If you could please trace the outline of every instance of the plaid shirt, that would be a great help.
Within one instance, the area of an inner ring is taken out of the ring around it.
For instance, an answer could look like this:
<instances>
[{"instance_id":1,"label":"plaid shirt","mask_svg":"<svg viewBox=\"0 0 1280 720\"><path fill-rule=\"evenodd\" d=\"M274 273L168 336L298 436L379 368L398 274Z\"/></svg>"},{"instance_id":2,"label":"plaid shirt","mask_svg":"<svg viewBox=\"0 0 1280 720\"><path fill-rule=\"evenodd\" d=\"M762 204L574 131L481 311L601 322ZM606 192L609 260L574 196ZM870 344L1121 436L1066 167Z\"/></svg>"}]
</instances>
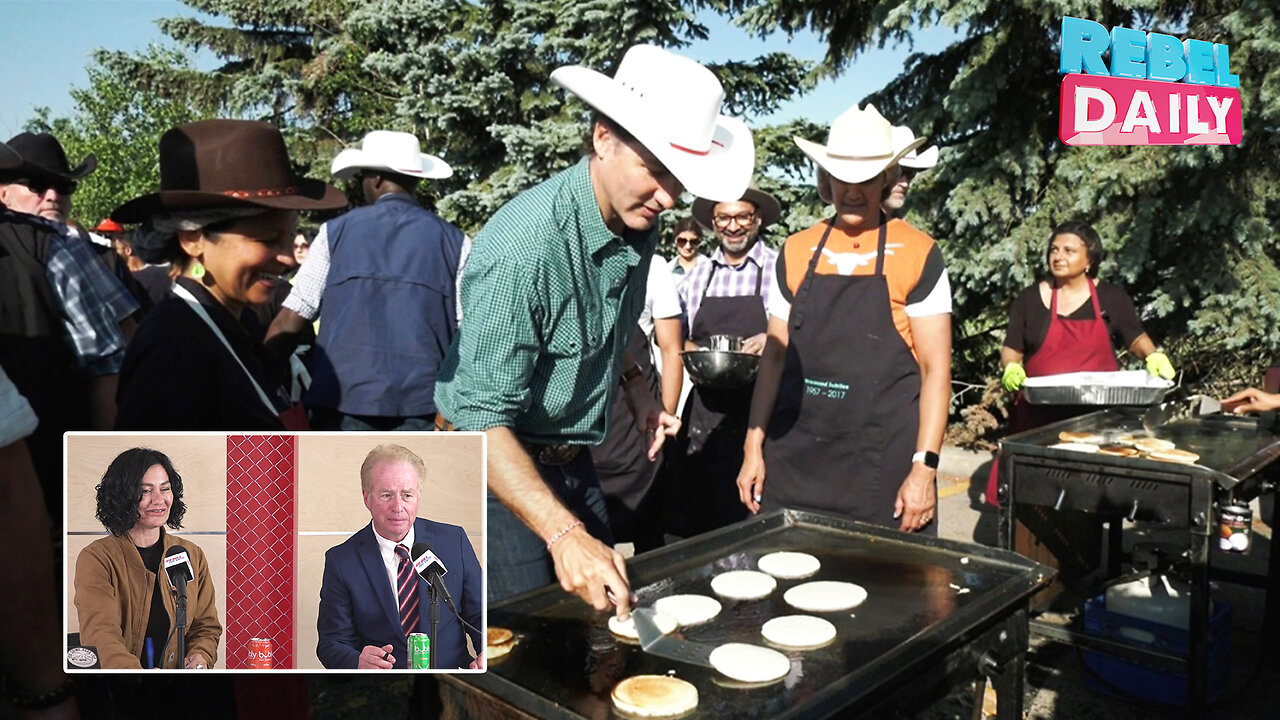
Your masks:
<instances>
[{"instance_id":1,"label":"plaid shirt","mask_svg":"<svg viewBox=\"0 0 1280 720\"><path fill-rule=\"evenodd\" d=\"M46 221L39 217L6 211L0 219L10 222L25 222L47 228L57 236L51 242L46 267L46 277L63 306L63 324L77 358L78 366L92 377L118 373L124 356L125 339L118 323L137 310L138 304L85 240L77 234L72 234L66 226Z\"/></svg>"},{"instance_id":2,"label":"plaid shirt","mask_svg":"<svg viewBox=\"0 0 1280 720\"><path fill-rule=\"evenodd\" d=\"M631 328L635 326L645 300L645 280L658 237L656 231L617 236L605 226L593 191L587 158L525 192L501 208L476 236L459 287L464 320L440 370L435 399L439 412L459 430L475 431L505 425L526 441L597 444L605 437L609 405L620 374L620 359Z\"/></svg>"},{"instance_id":3,"label":"plaid shirt","mask_svg":"<svg viewBox=\"0 0 1280 720\"><path fill-rule=\"evenodd\" d=\"M777 251L766 246L763 239L759 239L747 254L745 261L736 267L728 264L721 248L717 247L709 262L701 263L686 275L685 279L678 287L683 310L686 336L691 330L705 291L706 297L736 297L756 294L757 278L760 278L760 293L763 299L762 307L767 308L774 284L773 279L776 271ZM711 275L713 268L716 274Z\"/></svg>"}]
</instances>

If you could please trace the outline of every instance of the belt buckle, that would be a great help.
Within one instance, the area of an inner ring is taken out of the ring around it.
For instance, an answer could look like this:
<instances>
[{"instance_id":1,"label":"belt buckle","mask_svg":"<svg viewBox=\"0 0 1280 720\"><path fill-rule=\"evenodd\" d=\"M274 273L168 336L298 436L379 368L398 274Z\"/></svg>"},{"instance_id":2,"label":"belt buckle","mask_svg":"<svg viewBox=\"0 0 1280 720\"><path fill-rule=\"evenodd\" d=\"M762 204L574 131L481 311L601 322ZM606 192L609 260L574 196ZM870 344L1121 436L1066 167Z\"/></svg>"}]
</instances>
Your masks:
<instances>
[{"instance_id":1,"label":"belt buckle","mask_svg":"<svg viewBox=\"0 0 1280 720\"><path fill-rule=\"evenodd\" d=\"M581 446L569 444L559 444L555 445L544 445L539 448L537 458L540 463L551 466L558 466L567 464L575 458L580 450Z\"/></svg>"}]
</instances>

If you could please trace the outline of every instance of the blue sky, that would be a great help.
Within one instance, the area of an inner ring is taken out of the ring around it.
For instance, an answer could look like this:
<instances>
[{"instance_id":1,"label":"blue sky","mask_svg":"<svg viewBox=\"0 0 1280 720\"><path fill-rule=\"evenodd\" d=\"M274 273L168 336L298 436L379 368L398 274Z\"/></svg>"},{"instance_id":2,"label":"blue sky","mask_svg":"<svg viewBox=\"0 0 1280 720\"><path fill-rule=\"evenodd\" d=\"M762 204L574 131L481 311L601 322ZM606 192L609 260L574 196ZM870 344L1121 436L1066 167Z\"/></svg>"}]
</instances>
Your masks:
<instances>
[{"instance_id":1,"label":"blue sky","mask_svg":"<svg viewBox=\"0 0 1280 720\"><path fill-rule=\"evenodd\" d=\"M49 106L57 116L69 113L73 105L68 90L87 85L86 66L94 49L138 51L150 44L168 41L154 25L157 18L197 14L176 0L3 0L4 48L0 53L0 116L0 140L18 133L38 106ZM906 45L871 51L857 58L840 78L825 81L814 90L783 107L770 121L807 117L823 124L897 75L911 51ZM683 51L701 61L747 60L769 51L784 50L804 59L820 60L826 49L816 36L806 32L790 39L780 34L763 40L750 36L718 16L708 14L703 20L710 30L710 38ZM935 52L956 38L953 31L935 28L914 35L915 51Z\"/></svg>"}]
</instances>

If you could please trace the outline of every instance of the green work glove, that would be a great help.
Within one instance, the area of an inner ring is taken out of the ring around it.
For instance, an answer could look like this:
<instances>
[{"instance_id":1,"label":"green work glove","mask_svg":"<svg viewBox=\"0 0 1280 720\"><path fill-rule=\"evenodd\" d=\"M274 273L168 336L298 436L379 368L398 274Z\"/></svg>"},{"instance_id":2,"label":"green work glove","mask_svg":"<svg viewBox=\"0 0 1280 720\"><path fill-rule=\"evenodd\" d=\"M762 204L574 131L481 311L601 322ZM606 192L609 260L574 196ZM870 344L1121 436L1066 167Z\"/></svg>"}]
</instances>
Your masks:
<instances>
[{"instance_id":1,"label":"green work glove","mask_svg":"<svg viewBox=\"0 0 1280 720\"><path fill-rule=\"evenodd\" d=\"M1010 362L1004 369L1002 377L1002 384L1005 389L1010 392L1015 392L1021 388L1027 377L1025 370L1020 362Z\"/></svg>"},{"instance_id":2,"label":"green work glove","mask_svg":"<svg viewBox=\"0 0 1280 720\"><path fill-rule=\"evenodd\" d=\"M1161 351L1156 351L1148 355L1145 360L1147 371L1151 374L1167 380L1171 380L1175 377L1176 372L1171 362L1166 354Z\"/></svg>"}]
</instances>

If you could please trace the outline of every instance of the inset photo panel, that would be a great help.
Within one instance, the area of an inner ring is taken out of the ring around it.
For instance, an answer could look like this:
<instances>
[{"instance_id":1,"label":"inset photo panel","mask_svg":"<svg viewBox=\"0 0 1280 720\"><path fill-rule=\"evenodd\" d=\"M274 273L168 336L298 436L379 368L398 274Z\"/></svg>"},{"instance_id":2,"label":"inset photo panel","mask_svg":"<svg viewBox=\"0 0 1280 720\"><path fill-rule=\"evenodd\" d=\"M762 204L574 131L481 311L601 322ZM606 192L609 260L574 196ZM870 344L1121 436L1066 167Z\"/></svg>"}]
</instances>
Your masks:
<instances>
[{"instance_id":1,"label":"inset photo panel","mask_svg":"<svg viewBox=\"0 0 1280 720\"><path fill-rule=\"evenodd\" d=\"M485 439L480 433L305 433L283 434L185 433L70 433L66 435L65 604L68 671L302 671L335 670L481 672L475 660L485 630Z\"/></svg>"}]
</instances>

